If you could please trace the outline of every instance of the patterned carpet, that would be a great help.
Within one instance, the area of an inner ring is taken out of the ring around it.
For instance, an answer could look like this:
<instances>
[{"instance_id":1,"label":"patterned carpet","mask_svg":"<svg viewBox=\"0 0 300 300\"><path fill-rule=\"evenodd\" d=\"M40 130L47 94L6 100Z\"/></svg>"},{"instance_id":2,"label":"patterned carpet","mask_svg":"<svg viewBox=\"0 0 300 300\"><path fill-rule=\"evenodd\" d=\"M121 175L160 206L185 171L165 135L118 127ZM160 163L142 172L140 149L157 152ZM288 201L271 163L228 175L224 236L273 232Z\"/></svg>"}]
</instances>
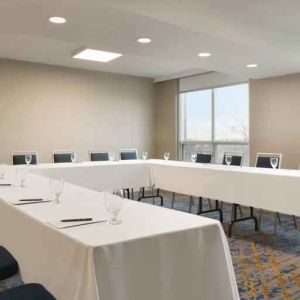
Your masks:
<instances>
[{"instance_id":1,"label":"patterned carpet","mask_svg":"<svg viewBox=\"0 0 300 300\"><path fill-rule=\"evenodd\" d=\"M262 217L261 232L255 232L253 222L249 221L240 223L234 225L233 234L232 238L228 239L241 300L259 300L263 299L292 300L300 299L300 232L295 229L291 216L280 215L282 225L277 227L276 235L274 232L274 214L269 212L264 212ZM176 200L174 208L183 211L188 211L189 198L181 195L176 195ZM224 220L224 230L227 231L231 215L231 205L223 204ZM165 200L164 206L170 207L171 203L171 194L164 192ZM218 219L218 214L214 213L206 214L206 216ZM192 213L196 213L197 209L197 205L193 205L192 209ZM244 207L243 212L247 216L248 209ZM153 201L148 198L147 202Z\"/></svg>"},{"instance_id":2,"label":"patterned carpet","mask_svg":"<svg viewBox=\"0 0 300 300\"><path fill-rule=\"evenodd\" d=\"M293 300L300 299L300 230L298 231L294 228L291 216L287 216L281 215L282 226L278 226L276 234L273 234L274 214L265 212L262 221L262 231L258 233L253 231L253 225L251 221L236 224L233 231L233 237L228 240L230 248L241 300L259 300L264 299L287 300ZM176 195L175 209L188 212L188 208L189 198L181 195ZM19 275L5 281L0 282L0 290L20 284L21 280ZM226 232L230 218L231 205L224 204L223 208L224 214L224 228ZM171 207L171 194L164 192L164 206ZM205 215L217 219L217 214L212 213ZM196 213L197 209L197 205L193 205L192 209L192 213ZM146 199L144 202L152 203L152 199ZM245 216L249 210L243 209ZM157 200L156 205L160 202Z\"/></svg>"}]
</instances>

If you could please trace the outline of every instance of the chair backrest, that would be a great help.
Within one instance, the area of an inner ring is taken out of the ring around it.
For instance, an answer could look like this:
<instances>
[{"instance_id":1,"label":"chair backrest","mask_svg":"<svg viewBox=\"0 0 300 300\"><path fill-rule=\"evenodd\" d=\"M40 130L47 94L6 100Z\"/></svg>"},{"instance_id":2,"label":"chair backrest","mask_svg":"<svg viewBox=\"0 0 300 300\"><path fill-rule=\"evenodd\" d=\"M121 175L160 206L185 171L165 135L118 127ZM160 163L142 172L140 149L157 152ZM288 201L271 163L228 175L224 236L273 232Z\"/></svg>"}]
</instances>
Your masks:
<instances>
[{"instance_id":1,"label":"chair backrest","mask_svg":"<svg viewBox=\"0 0 300 300\"><path fill-rule=\"evenodd\" d=\"M212 163L212 160L213 156L212 152L204 152L202 153L197 153L196 163Z\"/></svg>"},{"instance_id":2,"label":"chair backrest","mask_svg":"<svg viewBox=\"0 0 300 300\"><path fill-rule=\"evenodd\" d=\"M109 152L107 151L89 151L89 155L90 161L108 161L109 159Z\"/></svg>"},{"instance_id":3,"label":"chair backrest","mask_svg":"<svg viewBox=\"0 0 300 300\"><path fill-rule=\"evenodd\" d=\"M22 165L26 164L25 157L27 155L31 155L32 157L31 163L29 164L36 165L38 164L38 155L36 151L17 151L12 153L12 164L15 165Z\"/></svg>"},{"instance_id":4,"label":"chair backrest","mask_svg":"<svg viewBox=\"0 0 300 300\"><path fill-rule=\"evenodd\" d=\"M138 153L136 149L121 149L120 152L120 159L123 160L133 160L138 159Z\"/></svg>"},{"instance_id":5,"label":"chair backrest","mask_svg":"<svg viewBox=\"0 0 300 300\"><path fill-rule=\"evenodd\" d=\"M226 159L225 161L226 156L231 156L232 158L231 164L229 165L236 166L241 166L243 162L243 153L235 153L225 152L223 158L222 164L225 165L226 165Z\"/></svg>"},{"instance_id":6,"label":"chair backrest","mask_svg":"<svg viewBox=\"0 0 300 300\"><path fill-rule=\"evenodd\" d=\"M72 162L71 157L72 154L76 152L73 150L54 150L53 153L53 163L67 163Z\"/></svg>"},{"instance_id":7,"label":"chair backrest","mask_svg":"<svg viewBox=\"0 0 300 300\"><path fill-rule=\"evenodd\" d=\"M256 162L255 166L261 168L272 168L272 166L270 160L272 158L278 158L278 163L277 168L278 170L281 166L282 158L282 154L280 153L258 153L256 158Z\"/></svg>"}]
</instances>

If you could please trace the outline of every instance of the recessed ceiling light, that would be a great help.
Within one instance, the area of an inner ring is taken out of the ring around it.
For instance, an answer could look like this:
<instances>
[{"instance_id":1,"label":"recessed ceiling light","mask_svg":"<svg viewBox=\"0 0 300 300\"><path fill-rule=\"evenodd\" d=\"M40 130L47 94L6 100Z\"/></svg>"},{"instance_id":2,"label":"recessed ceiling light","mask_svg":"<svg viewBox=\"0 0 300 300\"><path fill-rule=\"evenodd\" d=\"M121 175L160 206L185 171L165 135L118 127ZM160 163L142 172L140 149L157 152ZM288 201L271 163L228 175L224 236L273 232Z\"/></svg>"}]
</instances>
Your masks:
<instances>
[{"instance_id":1,"label":"recessed ceiling light","mask_svg":"<svg viewBox=\"0 0 300 300\"><path fill-rule=\"evenodd\" d=\"M249 64L245 66L248 68L256 68L259 66L256 64Z\"/></svg>"},{"instance_id":2,"label":"recessed ceiling light","mask_svg":"<svg viewBox=\"0 0 300 300\"><path fill-rule=\"evenodd\" d=\"M63 24L66 23L66 19L62 17L50 17L49 20L51 23L59 24Z\"/></svg>"},{"instance_id":3,"label":"recessed ceiling light","mask_svg":"<svg viewBox=\"0 0 300 300\"><path fill-rule=\"evenodd\" d=\"M198 56L201 57L210 57L211 55L211 53L205 52L201 52L203 53L198 53Z\"/></svg>"},{"instance_id":4,"label":"recessed ceiling light","mask_svg":"<svg viewBox=\"0 0 300 300\"><path fill-rule=\"evenodd\" d=\"M144 44L152 43L150 42L152 41L151 38L145 37L140 37L142 38L138 38L137 41L138 42Z\"/></svg>"},{"instance_id":5,"label":"recessed ceiling light","mask_svg":"<svg viewBox=\"0 0 300 300\"><path fill-rule=\"evenodd\" d=\"M108 62L113 60L123 55L121 54L110 52L97 50L91 49L85 49L81 51L73 56L73 58L87 60L101 62Z\"/></svg>"}]
</instances>

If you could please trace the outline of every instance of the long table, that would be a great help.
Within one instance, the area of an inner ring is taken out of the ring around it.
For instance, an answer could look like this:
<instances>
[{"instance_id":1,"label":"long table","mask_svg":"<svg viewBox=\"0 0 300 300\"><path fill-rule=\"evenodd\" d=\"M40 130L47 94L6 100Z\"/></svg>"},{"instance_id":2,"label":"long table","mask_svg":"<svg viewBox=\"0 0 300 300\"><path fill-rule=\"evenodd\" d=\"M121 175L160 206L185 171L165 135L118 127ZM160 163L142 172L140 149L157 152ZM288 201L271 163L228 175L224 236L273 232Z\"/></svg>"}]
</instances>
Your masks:
<instances>
[{"instance_id":1,"label":"long table","mask_svg":"<svg viewBox=\"0 0 300 300\"><path fill-rule=\"evenodd\" d=\"M203 164L173 161L151 160L151 171L152 183L158 188L178 193L195 196L222 200L231 203L236 203L242 205L293 215L300 216L300 170L268 169L258 168Z\"/></svg>"},{"instance_id":2,"label":"long table","mask_svg":"<svg viewBox=\"0 0 300 300\"><path fill-rule=\"evenodd\" d=\"M117 188L131 187L135 184L144 186L152 185L154 170L151 162L136 162L134 163L107 163L105 173L100 166L70 165L32 167L24 189L15 184L11 187L0 187L0 219L5 226L0 226L1 243L10 250L19 262L22 278L27 282L39 282L45 285L58 300L133 300L137 299L150 300L194 300L198 299L213 300L217 299L230 300L239 299L228 245L220 222L155 206L125 200L124 207L121 213L122 225L110 226L105 223L100 223L71 228L57 229L48 223L64 218L88 216L103 219L108 218L103 202L103 193L91 189L104 190L115 185L112 179L117 179L123 166L127 169L123 183L117 183ZM49 197L49 176L56 176L81 185L66 183L61 204L57 205L52 202L17 206L10 202L27 197ZM14 168L8 168L8 179L13 180ZM119 169L114 173L108 171L115 168ZM115 176L109 180L109 173ZM90 187L89 180L94 181Z\"/></svg>"}]
</instances>

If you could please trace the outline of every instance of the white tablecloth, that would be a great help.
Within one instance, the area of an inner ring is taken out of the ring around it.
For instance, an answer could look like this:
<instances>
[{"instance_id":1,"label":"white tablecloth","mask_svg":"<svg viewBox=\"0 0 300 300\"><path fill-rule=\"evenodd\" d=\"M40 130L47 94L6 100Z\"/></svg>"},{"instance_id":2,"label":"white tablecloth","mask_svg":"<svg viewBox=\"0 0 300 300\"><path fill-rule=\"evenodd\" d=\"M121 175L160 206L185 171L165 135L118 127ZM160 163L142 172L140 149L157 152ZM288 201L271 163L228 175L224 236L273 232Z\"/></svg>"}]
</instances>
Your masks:
<instances>
[{"instance_id":1,"label":"white tablecloth","mask_svg":"<svg viewBox=\"0 0 300 300\"><path fill-rule=\"evenodd\" d=\"M128 161L118 161L112 162L108 161L100 162L86 162L71 164L72 163L50 164L41 164L37 166L32 166L30 169L34 172L48 177L57 178L63 178L68 182L95 190L101 191L124 188L131 188L138 189L141 187L148 187L152 185L150 176L149 175L150 170L149 165L149 161L137 160L132 160Z\"/></svg>"},{"instance_id":2,"label":"white tablecloth","mask_svg":"<svg viewBox=\"0 0 300 300\"><path fill-rule=\"evenodd\" d=\"M126 200L121 214L122 224L117 226L111 226L102 223L58 230L46 222L72 217L81 217L108 218L103 205L103 194L78 186L66 184L62 199L62 204L45 203L20 206L14 206L10 202L26 197L48 197L49 192L48 179L39 175L30 174L25 187L0 187L0 216L2 225L0 228L1 244L8 248L19 262L22 276L26 282L38 282L44 284L58 300L214 300L239 299L228 245L222 228L217 221L204 218L159 207Z\"/></svg>"},{"instance_id":3,"label":"white tablecloth","mask_svg":"<svg viewBox=\"0 0 300 300\"><path fill-rule=\"evenodd\" d=\"M296 170L278 170L258 168L214 165L172 161L153 160L151 164L152 179L157 187L166 190L179 193L196 196L200 196L248 206L294 215L300 216L300 171Z\"/></svg>"}]
</instances>

